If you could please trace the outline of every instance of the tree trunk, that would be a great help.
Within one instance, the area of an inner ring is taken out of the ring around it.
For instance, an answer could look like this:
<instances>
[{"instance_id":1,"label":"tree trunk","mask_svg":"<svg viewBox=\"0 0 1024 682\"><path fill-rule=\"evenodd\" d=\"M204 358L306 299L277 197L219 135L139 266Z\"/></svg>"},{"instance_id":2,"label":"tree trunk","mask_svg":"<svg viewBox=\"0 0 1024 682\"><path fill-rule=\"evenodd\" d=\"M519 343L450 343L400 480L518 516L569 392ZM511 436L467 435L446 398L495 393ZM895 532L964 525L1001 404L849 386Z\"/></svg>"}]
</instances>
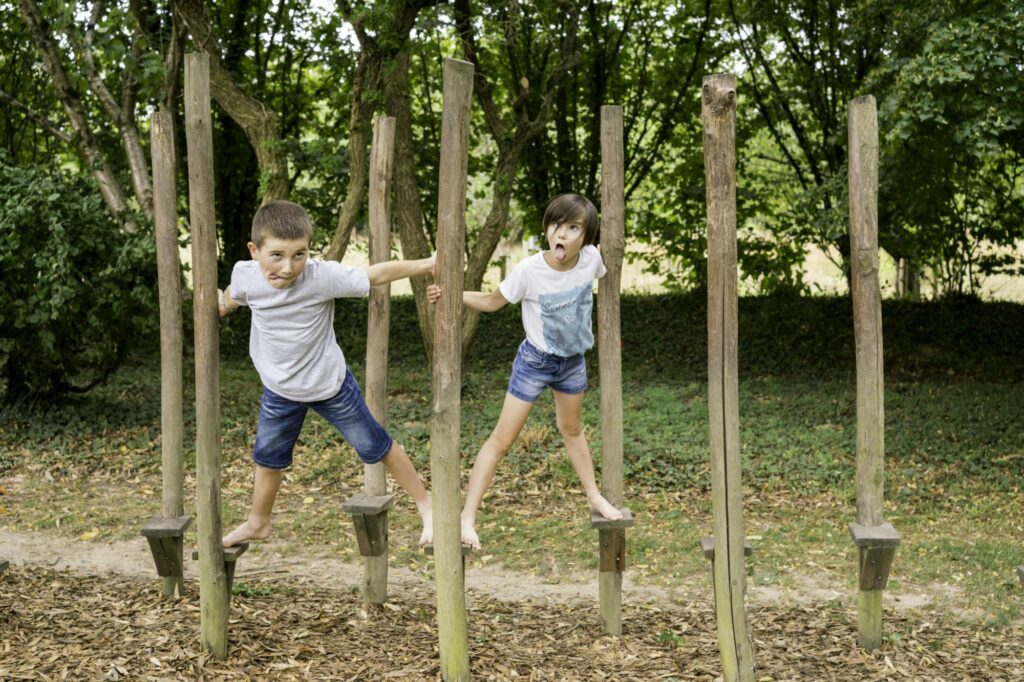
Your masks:
<instances>
[{"instance_id":1,"label":"tree trunk","mask_svg":"<svg viewBox=\"0 0 1024 682\"><path fill-rule=\"evenodd\" d=\"M125 196L91 129L81 94L70 80L50 30L49 23L43 17L36 2L32 0L20 0L21 15L41 56L44 68L52 81L58 98L68 117L74 131L75 146L86 167L91 169L105 203L117 222L128 232L133 232L138 228L131 216Z\"/></svg>"},{"instance_id":2,"label":"tree trunk","mask_svg":"<svg viewBox=\"0 0 1024 682\"><path fill-rule=\"evenodd\" d=\"M286 155L281 144L281 125L279 115L266 105L243 92L234 82L222 63L219 47L202 0L172 0L173 10L183 19L195 45L210 56L210 88L213 98L244 131L256 155L260 171L260 191L263 203L274 200L288 198L290 191Z\"/></svg>"}]
</instances>

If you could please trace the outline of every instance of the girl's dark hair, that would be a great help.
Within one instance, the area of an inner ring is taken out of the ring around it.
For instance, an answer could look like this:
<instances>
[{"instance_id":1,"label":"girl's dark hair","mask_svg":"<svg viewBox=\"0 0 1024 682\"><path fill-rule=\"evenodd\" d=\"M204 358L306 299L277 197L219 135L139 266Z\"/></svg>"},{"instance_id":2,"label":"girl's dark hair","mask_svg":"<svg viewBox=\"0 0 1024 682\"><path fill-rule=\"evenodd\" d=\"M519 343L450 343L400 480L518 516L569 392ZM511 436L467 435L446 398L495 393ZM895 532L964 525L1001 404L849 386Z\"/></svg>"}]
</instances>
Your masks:
<instances>
[{"instance_id":1,"label":"girl's dark hair","mask_svg":"<svg viewBox=\"0 0 1024 682\"><path fill-rule=\"evenodd\" d=\"M289 201L277 200L268 202L259 208L254 216L252 225L251 240L258 247L262 247L263 242L268 236L283 240L311 239L313 230L312 223L307 213L300 205Z\"/></svg>"},{"instance_id":2,"label":"girl's dark hair","mask_svg":"<svg viewBox=\"0 0 1024 682\"><path fill-rule=\"evenodd\" d=\"M550 201L545 210L542 221L542 231L545 235L549 226L576 219L580 220L584 230L584 245L597 244L599 241L599 219L596 209L590 200L578 194L565 193L556 196Z\"/></svg>"}]
</instances>

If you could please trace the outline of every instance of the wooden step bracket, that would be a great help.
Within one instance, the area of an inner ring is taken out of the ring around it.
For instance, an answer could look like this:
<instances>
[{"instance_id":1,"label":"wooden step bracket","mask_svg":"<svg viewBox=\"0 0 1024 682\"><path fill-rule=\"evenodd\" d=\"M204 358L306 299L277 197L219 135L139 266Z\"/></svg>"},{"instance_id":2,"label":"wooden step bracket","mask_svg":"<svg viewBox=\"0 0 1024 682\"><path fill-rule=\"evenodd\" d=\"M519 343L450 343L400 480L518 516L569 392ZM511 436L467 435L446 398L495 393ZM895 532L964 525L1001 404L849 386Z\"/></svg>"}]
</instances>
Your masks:
<instances>
[{"instance_id":1,"label":"wooden step bracket","mask_svg":"<svg viewBox=\"0 0 1024 682\"><path fill-rule=\"evenodd\" d=\"M461 546L461 554L463 558L470 555L473 551L471 546L467 544L463 543ZM434 547L433 543L429 543L423 546L424 551L427 556L434 556Z\"/></svg>"},{"instance_id":2,"label":"wooden step bracket","mask_svg":"<svg viewBox=\"0 0 1024 682\"><path fill-rule=\"evenodd\" d=\"M901 544L901 537L891 524L886 523L876 526L866 526L852 522L848 526L851 537L858 548L859 558L860 590L865 591L885 589L896 548Z\"/></svg>"},{"instance_id":3,"label":"wooden step bracket","mask_svg":"<svg viewBox=\"0 0 1024 682\"><path fill-rule=\"evenodd\" d=\"M591 528L599 530L599 543L600 551L599 568L600 572L622 573L625 569L626 544L625 539L625 529L634 525L633 517L630 508L619 508L623 515L620 520L609 520L593 509L590 518Z\"/></svg>"},{"instance_id":4,"label":"wooden step bracket","mask_svg":"<svg viewBox=\"0 0 1024 682\"><path fill-rule=\"evenodd\" d=\"M225 571L227 582L227 588L229 599L231 594L237 559L249 549L249 542L245 541L223 549ZM193 560L199 560L199 550L193 550L192 555Z\"/></svg>"},{"instance_id":5,"label":"wooden step bracket","mask_svg":"<svg viewBox=\"0 0 1024 682\"><path fill-rule=\"evenodd\" d=\"M470 545L463 543L461 546L461 556L463 571L465 574L465 565L466 557L470 555L473 550ZM424 553L428 556L434 556L434 547L433 543L429 543L423 546Z\"/></svg>"},{"instance_id":6,"label":"wooden step bracket","mask_svg":"<svg viewBox=\"0 0 1024 682\"><path fill-rule=\"evenodd\" d=\"M714 536L706 536L701 538L701 547L704 557L714 562L715 557ZM744 538L744 556L748 557L752 556L752 547L748 539Z\"/></svg>"},{"instance_id":7,"label":"wooden step bracket","mask_svg":"<svg viewBox=\"0 0 1024 682\"><path fill-rule=\"evenodd\" d=\"M1022 585L1024 585L1024 565L1022 565L1017 567L1017 574L1019 578Z\"/></svg>"},{"instance_id":8,"label":"wooden step bracket","mask_svg":"<svg viewBox=\"0 0 1024 682\"><path fill-rule=\"evenodd\" d=\"M184 573L182 560L183 550L183 537L186 530L192 522L192 516L170 517L153 516L141 530L141 535L147 538L159 577L183 578Z\"/></svg>"},{"instance_id":9,"label":"wooden step bracket","mask_svg":"<svg viewBox=\"0 0 1024 682\"><path fill-rule=\"evenodd\" d=\"M343 503L343 511L352 515L354 525L361 556L381 556L387 552L388 534L387 511L392 506L394 495L371 496L361 492L354 495Z\"/></svg>"}]
</instances>

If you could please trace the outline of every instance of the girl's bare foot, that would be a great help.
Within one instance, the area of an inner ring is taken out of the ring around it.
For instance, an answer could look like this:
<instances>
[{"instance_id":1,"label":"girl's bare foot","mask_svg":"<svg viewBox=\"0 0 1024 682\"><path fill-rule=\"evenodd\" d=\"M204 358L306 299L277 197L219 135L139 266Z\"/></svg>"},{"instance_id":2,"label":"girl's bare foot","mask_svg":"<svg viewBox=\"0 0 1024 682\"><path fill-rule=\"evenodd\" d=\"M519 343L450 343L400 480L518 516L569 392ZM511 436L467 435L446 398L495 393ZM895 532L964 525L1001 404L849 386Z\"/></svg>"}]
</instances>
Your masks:
<instances>
[{"instance_id":1,"label":"girl's bare foot","mask_svg":"<svg viewBox=\"0 0 1024 682\"><path fill-rule=\"evenodd\" d=\"M247 521L230 533L222 538L223 547L227 548L238 544L242 542L253 540L265 540L271 535L271 525L269 521L262 523L248 519Z\"/></svg>"},{"instance_id":2,"label":"girl's bare foot","mask_svg":"<svg viewBox=\"0 0 1024 682\"><path fill-rule=\"evenodd\" d=\"M470 520L463 518L461 521L461 543L475 549L480 549L481 546L477 532L475 530L475 520Z\"/></svg>"},{"instance_id":3,"label":"girl's bare foot","mask_svg":"<svg viewBox=\"0 0 1024 682\"><path fill-rule=\"evenodd\" d=\"M423 523L423 528L419 542L419 546L424 546L433 542L432 513L432 507L428 496L425 502L416 504Z\"/></svg>"},{"instance_id":4,"label":"girl's bare foot","mask_svg":"<svg viewBox=\"0 0 1024 682\"><path fill-rule=\"evenodd\" d=\"M591 509L598 512L605 518L609 520L619 520L623 518L623 513L610 503L601 495L597 495L593 498L588 498L588 502Z\"/></svg>"}]
</instances>

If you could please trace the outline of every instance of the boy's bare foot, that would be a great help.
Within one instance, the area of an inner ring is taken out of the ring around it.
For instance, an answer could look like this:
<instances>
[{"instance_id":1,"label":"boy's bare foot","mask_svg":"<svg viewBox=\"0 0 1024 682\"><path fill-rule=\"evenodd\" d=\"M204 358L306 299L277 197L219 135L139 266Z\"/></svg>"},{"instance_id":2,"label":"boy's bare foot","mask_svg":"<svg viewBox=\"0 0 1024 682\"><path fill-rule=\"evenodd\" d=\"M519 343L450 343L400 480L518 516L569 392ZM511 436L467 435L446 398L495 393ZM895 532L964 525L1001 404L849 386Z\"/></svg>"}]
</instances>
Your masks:
<instances>
[{"instance_id":1,"label":"boy's bare foot","mask_svg":"<svg viewBox=\"0 0 1024 682\"><path fill-rule=\"evenodd\" d=\"M623 513L610 503L601 495L598 495L594 498L588 498L588 502L591 509L598 512L605 518L609 520L619 520L623 518Z\"/></svg>"},{"instance_id":2,"label":"boy's bare foot","mask_svg":"<svg viewBox=\"0 0 1024 682\"><path fill-rule=\"evenodd\" d=\"M423 523L423 528L419 542L419 546L424 546L433 542L432 513L432 507L429 498L423 504L417 503L417 507Z\"/></svg>"},{"instance_id":3,"label":"boy's bare foot","mask_svg":"<svg viewBox=\"0 0 1024 682\"><path fill-rule=\"evenodd\" d=\"M461 543L475 549L480 549L481 545L477 532L475 530L475 521L471 521L466 519L461 519Z\"/></svg>"},{"instance_id":4,"label":"boy's bare foot","mask_svg":"<svg viewBox=\"0 0 1024 682\"><path fill-rule=\"evenodd\" d=\"M271 524L268 522L262 524L256 523L248 519L247 521L230 533L222 538L223 547L227 548L238 544L242 542L253 540L265 540L271 535Z\"/></svg>"}]
</instances>

